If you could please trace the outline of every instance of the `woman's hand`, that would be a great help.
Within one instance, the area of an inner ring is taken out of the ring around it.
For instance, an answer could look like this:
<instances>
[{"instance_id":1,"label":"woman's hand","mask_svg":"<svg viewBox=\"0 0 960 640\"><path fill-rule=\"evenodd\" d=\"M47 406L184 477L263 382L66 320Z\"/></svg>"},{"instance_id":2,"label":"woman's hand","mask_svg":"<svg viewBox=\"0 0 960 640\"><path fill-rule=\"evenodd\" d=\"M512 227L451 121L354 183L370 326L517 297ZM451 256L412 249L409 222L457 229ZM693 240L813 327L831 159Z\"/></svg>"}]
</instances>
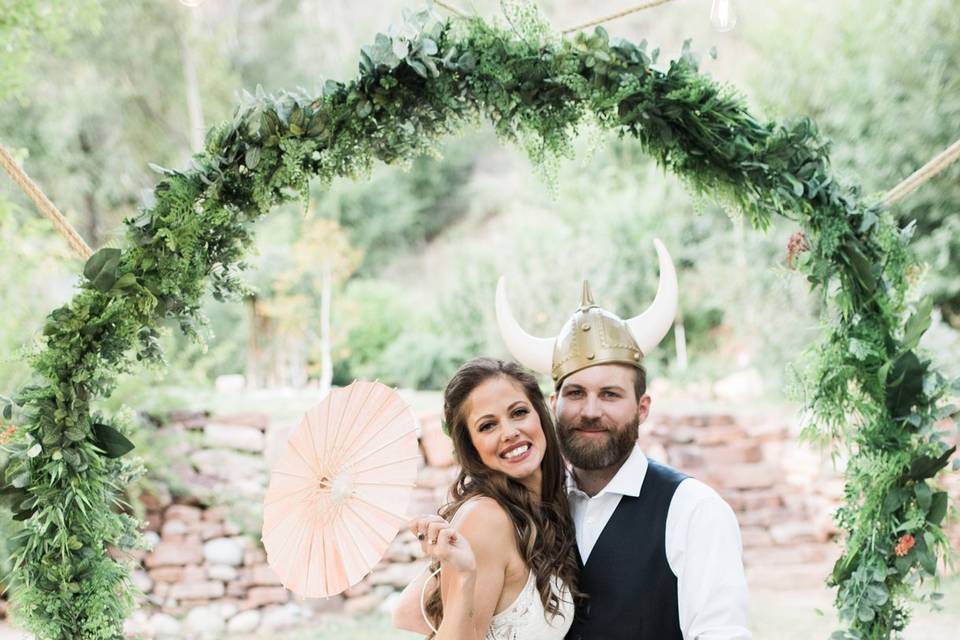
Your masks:
<instances>
[{"instance_id":1,"label":"woman's hand","mask_svg":"<svg viewBox=\"0 0 960 640\"><path fill-rule=\"evenodd\" d=\"M432 559L441 562L441 570L451 570L462 575L476 573L476 560L473 550L465 537L459 534L451 524L439 516L427 516L412 521L409 525L411 532L415 534L421 542L421 546L425 554Z\"/></svg>"}]
</instances>

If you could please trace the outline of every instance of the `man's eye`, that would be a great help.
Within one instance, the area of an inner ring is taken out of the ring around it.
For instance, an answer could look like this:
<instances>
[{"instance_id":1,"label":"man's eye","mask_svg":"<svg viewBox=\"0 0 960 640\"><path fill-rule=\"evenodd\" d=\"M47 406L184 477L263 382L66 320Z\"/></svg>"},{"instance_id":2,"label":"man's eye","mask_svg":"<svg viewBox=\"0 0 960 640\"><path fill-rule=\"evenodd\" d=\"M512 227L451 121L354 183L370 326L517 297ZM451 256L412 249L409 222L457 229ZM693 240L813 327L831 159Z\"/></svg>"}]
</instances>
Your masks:
<instances>
[{"instance_id":1,"label":"man's eye","mask_svg":"<svg viewBox=\"0 0 960 640\"><path fill-rule=\"evenodd\" d=\"M616 392L608 391L603 394L607 397L613 398L617 398L620 396Z\"/></svg>"}]
</instances>

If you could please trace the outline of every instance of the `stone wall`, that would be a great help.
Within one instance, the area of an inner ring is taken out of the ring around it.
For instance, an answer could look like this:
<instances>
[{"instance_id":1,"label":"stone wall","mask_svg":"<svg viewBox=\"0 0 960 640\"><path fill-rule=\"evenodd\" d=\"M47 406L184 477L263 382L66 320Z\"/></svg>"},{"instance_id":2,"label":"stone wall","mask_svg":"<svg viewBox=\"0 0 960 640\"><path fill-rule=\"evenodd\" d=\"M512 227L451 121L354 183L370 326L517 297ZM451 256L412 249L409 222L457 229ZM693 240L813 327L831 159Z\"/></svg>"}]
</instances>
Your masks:
<instances>
[{"instance_id":1,"label":"stone wall","mask_svg":"<svg viewBox=\"0 0 960 640\"><path fill-rule=\"evenodd\" d=\"M259 538L261 506L269 478L269 466L296 424L274 425L261 413L210 417L201 413L176 413L152 436L163 446L169 466L162 470L168 482L156 482L140 497L150 550L132 556L139 565L133 573L134 582L145 594L140 608L128 622L128 630L144 637L202 638L220 632L262 634L270 631L301 624L321 613L348 615L391 608L400 590L426 568L416 539L404 531L392 542L383 561L360 583L340 596L303 602L284 589L266 562ZM640 443L646 453L714 486L735 510L741 526L748 577L752 586L796 588L821 585L839 551L831 515L842 496L842 479L820 455L797 443L796 419L789 410L737 414L715 410L697 411L684 406L657 410L643 427ZM449 439L441 431L438 413L421 415L421 448L424 459L407 513L411 515L437 512L457 471ZM955 473L947 479L954 497L960 489L960 477Z\"/></svg>"}]
</instances>

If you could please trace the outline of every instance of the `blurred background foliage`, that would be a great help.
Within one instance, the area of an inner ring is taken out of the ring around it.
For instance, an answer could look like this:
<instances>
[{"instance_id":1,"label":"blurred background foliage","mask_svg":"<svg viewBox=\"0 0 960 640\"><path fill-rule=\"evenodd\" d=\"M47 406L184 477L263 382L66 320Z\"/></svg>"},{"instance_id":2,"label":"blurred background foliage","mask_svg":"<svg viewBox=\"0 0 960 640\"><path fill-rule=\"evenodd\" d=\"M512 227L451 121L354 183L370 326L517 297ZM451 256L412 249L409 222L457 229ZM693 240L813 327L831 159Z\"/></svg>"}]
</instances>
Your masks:
<instances>
[{"instance_id":1,"label":"blurred background foliage","mask_svg":"<svg viewBox=\"0 0 960 640\"><path fill-rule=\"evenodd\" d=\"M364 376L411 388L440 389L460 362L479 354L505 355L493 324L493 291L498 274L507 275L511 302L529 332L547 335L575 308L582 278L589 277L599 303L628 316L649 305L657 283L652 237L663 238L680 270L683 340L673 333L649 360L653 375L679 385L703 385L742 370L755 371L765 394L779 394L788 366L818 332L819 303L786 264L786 242L795 229L780 220L764 235L745 233L737 213L689 196L675 178L663 174L636 144L585 131L576 156L560 164L552 187L533 174L519 150L502 148L484 126L449 138L437 156L421 158L406 167L379 167L365 180L313 185L309 206L284 208L258 222L258 255L251 256L247 278L257 292L242 304L207 303L207 346L191 343L172 326L162 339L170 367L129 377L107 404L159 411L186 403L184 390L211 389L226 375L249 386L307 386L322 376L323 349L329 344L334 385ZM357 3L344 0L225 0L188 8L176 0L53 2L6 0L0 33L12 53L0 59L0 136L93 248L122 242L122 219L135 213L143 191L158 179L148 165L185 166L207 127L231 116L241 89L319 88L325 79L352 77L361 47L417 2L399 1ZM736 86L762 113L779 119L811 115L833 141L834 165L851 180L880 195L957 138L960 119L960 18L955 1L854 0L843 3L739 0L739 27L729 34L711 32L705 3L678 2L607 25L611 34L663 46L663 60L677 54L686 36L700 53L716 46L719 59L702 56L705 71ZM0 269L0 393L8 394L28 379L24 359L47 312L70 296L80 264L8 180L0 177ZM932 348L957 350L960 313L960 164L896 207L898 217L917 223L916 246L928 267L922 285L934 295L943 317L929 338ZM620 2L585 3L542 1L545 12L558 28L622 8ZM333 260L330 335L319 330L323 307L319 274ZM499 13L497 1L476 1L470 7L484 16Z\"/></svg>"}]
</instances>

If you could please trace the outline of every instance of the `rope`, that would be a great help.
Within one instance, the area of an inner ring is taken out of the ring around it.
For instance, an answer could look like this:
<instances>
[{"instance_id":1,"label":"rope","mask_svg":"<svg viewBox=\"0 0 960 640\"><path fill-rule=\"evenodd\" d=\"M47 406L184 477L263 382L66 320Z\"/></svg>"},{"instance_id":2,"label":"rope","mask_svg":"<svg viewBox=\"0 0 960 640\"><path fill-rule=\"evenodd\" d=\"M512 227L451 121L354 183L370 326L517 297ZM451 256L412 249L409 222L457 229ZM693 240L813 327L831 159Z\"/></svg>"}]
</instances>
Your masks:
<instances>
[{"instance_id":1,"label":"rope","mask_svg":"<svg viewBox=\"0 0 960 640\"><path fill-rule=\"evenodd\" d=\"M671 0L652 0L625 10L581 24L565 29L561 32L564 35L598 25L648 9L670 2Z\"/></svg>"},{"instance_id":2,"label":"rope","mask_svg":"<svg viewBox=\"0 0 960 640\"><path fill-rule=\"evenodd\" d=\"M622 11L575 26L565 29L560 33L564 35L608 22L619 18L664 4L673 0L652 0ZM465 17L466 13L454 6L440 0L434 0L434 4L447 10L460 17Z\"/></svg>"},{"instance_id":3,"label":"rope","mask_svg":"<svg viewBox=\"0 0 960 640\"><path fill-rule=\"evenodd\" d=\"M883 197L882 204L887 207L897 203L938 174L954 162L960 159L960 139L959 139L923 166L894 187Z\"/></svg>"},{"instance_id":4,"label":"rope","mask_svg":"<svg viewBox=\"0 0 960 640\"><path fill-rule=\"evenodd\" d=\"M0 143L0 163L13 180L36 205L44 215L50 219L56 229L68 242L73 250L81 259L86 260L94 253L69 222L16 162L4 146Z\"/></svg>"},{"instance_id":5,"label":"rope","mask_svg":"<svg viewBox=\"0 0 960 640\"><path fill-rule=\"evenodd\" d=\"M454 6L439 0L434 0L434 4L443 8L460 17L466 17L466 13L459 9Z\"/></svg>"}]
</instances>

